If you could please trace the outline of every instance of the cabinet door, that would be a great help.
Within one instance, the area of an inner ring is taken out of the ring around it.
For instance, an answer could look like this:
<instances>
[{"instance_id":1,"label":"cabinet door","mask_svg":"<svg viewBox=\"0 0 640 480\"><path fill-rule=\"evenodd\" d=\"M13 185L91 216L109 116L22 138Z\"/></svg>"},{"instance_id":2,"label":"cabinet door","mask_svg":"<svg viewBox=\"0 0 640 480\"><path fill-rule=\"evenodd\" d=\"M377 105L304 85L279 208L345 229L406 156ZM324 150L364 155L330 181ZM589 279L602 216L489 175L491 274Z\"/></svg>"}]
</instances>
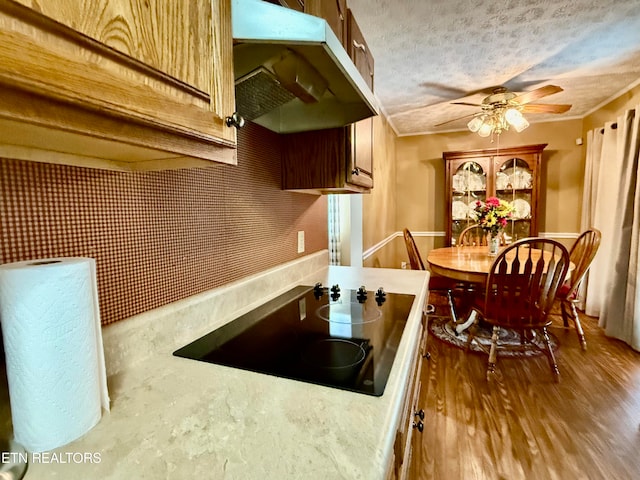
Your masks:
<instances>
[{"instance_id":1,"label":"cabinet door","mask_svg":"<svg viewBox=\"0 0 640 480\"><path fill-rule=\"evenodd\" d=\"M374 60L364 38L363 34L358 26L351 10L349 8L348 13L347 42L347 50L356 67L371 90L374 91Z\"/></svg>"},{"instance_id":2,"label":"cabinet door","mask_svg":"<svg viewBox=\"0 0 640 480\"><path fill-rule=\"evenodd\" d=\"M352 156L355 150L353 137L355 124L352 126L282 135L282 188L284 189L316 194L335 193L364 193L369 191L370 187L364 184L372 184L372 178L370 173L363 171L359 175L351 174L353 163ZM355 179L357 183L353 183L350 179Z\"/></svg>"},{"instance_id":3,"label":"cabinet door","mask_svg":"<svg viewBox=\"0 0 640 480\"><path fill-rule=\"evenodd\" d=\"M316 193L322 193L326 190L343 188L345 184L345 168L347 161L347 143L348 127L296 133L282 135L282 189L308 191Z\"/></svg>"},{"instance_id":4,"label":"cabinet door","mask_svg":"<svg viewBox=\"0 0 640 480\"><path fill-rule=\"evenodd\" d=\"M496 196L511 203L515 210L504 232L511 241L537 235L537 222L535 222L537 209L537 188L534 188L537 180L537 166L534 158L530 155L522 155L518 156L499 156L494 158L494 176Z\"/></svg>"},{"instance_id":5,"label":"cabinet door","mask_svg":"<svg viewBox=\"0 0 640 480\"><path fill-rule=\"evenodd\" d=\"M420 335L420 343L413 361L412 370L409 382L402 405L403 407L399 428L397 432L394 446L394 450L396 477L400 480L405 480L409 478L412 456L413 437L415 432L420 432L424 425L418 413L421 410L419 406L421 386L422 358L424 353L423 346L425 340L426 332L422 329Z\"/></svg>"},{"instance_id":6,"label":"cabinet door","mask_svg":"<svg viewBox=\"0 0 640 480\"><path fill-rule=\"evenodd\" d=\"M231 29L229 0L194 2L190 0L163 1L159 0L0 0L0 31L3 47L0 57L0 81L30 93L61 101L104 116L123 119L174 134L199 143L199 147L185 153L207 158L208 154L199 142L235 147L235 129L226 126L225 117L233 112L234 102ZM153 145L155 138L129 138L132 143ZM126 133L113 132L122 138ZM168 139L167 151L173 147Z\"/></svg>"},{"instance_id":7,"label":"cabinet door","mask_svg":"<svg viewBox=\"0 0 640 480\"><path fill-rule=\"evenodd\" d=\"M490 192L488 182L491 178L489 169L490 163L484 158L472 158L468 159L451 161L447 166L447 184L448 198L447 231L450 245L455 245L458 237L463 230L476 222L473 212L477 201L485 201Z\"/></svg>"},{"instance_id":8,"label":"cabinet door","mask_svg":"<svg viewBox=\"0 0 640 480\"><path fill-rule=\"evenodd\" d=\"M325 19L343 46L346 44L347 36L347 4L346 0L304 0L304 12Z\"/></svg>"},{"instance_id":9,"label":"cabinet door","mask_svg":"<svg viewBox=\"0 0 640 480\"><path fill-rule=\"evenodd\" d=\"M369 188L373 188L373 119L370 118L354 123L351 128L351 154L347 159L349 163L346 168L347 182L353 184Z\"/></svg>"}]
</instances>

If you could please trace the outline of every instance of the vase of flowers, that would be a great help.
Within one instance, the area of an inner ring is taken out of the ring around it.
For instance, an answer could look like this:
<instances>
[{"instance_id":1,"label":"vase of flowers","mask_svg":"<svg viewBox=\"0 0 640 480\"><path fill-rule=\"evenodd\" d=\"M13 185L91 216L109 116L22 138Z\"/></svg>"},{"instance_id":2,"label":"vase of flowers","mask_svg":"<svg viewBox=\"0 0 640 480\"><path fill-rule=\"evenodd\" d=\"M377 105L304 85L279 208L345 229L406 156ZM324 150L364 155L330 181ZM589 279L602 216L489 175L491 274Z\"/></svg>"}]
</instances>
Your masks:
<instances>
[{"instance_id":1,"label":"vase of flowers","mask_svg":"<svg viewBox=\"0 0 640 480\"><path fill-rule=\"evenodd\" d=\"M487 235L488 252L489 256L497 256L500 243L500 236L507 225L509 219L512 215L514 208L509 202L493 197L488 197L485 202L477 201L472 215Z\"/></svg>"}]
</instances>

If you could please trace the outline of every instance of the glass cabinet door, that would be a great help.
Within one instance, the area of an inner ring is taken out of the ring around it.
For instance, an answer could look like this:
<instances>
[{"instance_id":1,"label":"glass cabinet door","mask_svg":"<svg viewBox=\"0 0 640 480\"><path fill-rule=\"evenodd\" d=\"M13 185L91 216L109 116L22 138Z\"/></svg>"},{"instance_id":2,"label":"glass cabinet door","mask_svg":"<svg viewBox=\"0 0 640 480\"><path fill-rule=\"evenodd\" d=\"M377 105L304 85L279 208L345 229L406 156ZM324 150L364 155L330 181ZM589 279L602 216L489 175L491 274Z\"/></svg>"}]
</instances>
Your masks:
<instances>
[{"instance_id":1,"label":"glass cabinet door","mask_svg":"<svg viewBox=\"0 0 640 480\"><path fill-rule=\"evenodd\" d=\"M505 229L506 241L511 242L531 236L531 221L534 210L533 200L534 172L526 161L521 158L513 157L505 161L499 160L496 164L494 180L495 184L496 196L500 199L510 202L514 206L514 211L508 225Z\"/></svg>"},{"instance_id":2,"label":"glass cabinet door","mask_svg":"<svg viewBox=\"0 0 640 480\"><path fill-rule=\"evenodd\" d=\"M477 201L485 201L487 196L487 173L481 164L473 161L466 161L457 168L451 178L451 233L451 245L455 244L460 233L468 226L477 223L472 214Z\"/></svg>"}]
</instances>

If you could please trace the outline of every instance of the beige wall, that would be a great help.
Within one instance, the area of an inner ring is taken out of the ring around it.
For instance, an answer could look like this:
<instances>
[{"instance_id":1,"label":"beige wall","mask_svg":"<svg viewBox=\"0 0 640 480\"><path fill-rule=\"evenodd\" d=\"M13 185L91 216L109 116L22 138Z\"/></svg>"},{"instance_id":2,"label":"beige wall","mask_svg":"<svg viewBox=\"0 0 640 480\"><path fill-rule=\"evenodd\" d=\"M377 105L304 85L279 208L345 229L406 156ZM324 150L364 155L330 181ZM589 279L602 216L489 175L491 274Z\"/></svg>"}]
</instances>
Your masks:
<instances>
[{"instance_id":1,"label":"beige wall","mask_svg":"<svg viewBox=\"0 0 640 480\"><path fill-rule=\"evenodd\" d=\"M634 88L620 96L584 118L583 125L583 134L585 139L588 131L594 128L600 128L607 122L612 121L616 121L617 117L626 110L636 108L640 103L640 82Z\"/></svg>"},{"instance_id":2,"label":"beige wall","mask_svg":"<svg viewBox=\"0 0 640 480\"><path fill-rule=\"evenodd\" d=\"M397 163L396 154L396 136L383 115L374 118L374 187L371 193L363 196L363 247L365 251L387 238L397 230L396 213L397 208L396 167ZM394 242L379 250L373 255L364 260L364 266L387 267L392 265L396 257Z\"/></svg>"}]
</instances>

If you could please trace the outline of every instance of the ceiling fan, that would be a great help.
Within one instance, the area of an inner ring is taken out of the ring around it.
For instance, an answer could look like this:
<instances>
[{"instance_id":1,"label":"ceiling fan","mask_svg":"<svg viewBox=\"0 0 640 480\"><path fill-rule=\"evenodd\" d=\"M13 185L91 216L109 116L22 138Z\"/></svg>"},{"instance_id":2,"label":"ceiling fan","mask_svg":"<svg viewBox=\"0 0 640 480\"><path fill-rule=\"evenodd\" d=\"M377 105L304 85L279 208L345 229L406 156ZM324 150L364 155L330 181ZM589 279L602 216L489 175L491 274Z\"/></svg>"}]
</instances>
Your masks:
<instances>
[{"instance_id":1,"label":"ceiling fan","mask_svg":"<svg viewBox=\"0 0 640 480\"><path fill-rule=\"evenodd\" d=\"M572 105L564 104L536 104L530 103L542 98L563 91L561 87L553 85L547 85L519 95L502 87L495 88L492 94L484 98L481 104L465 102L450 102L453 104L480 107L480 111L437 124L439 126L465 118L474 117L468 124L468 128L473 132L477 132L480 136L487 136L493 133L498 134L512 126L519 132L525 129L529 124L521 113L564 113L570 109Z\"/></svg>"}]
</instances>

